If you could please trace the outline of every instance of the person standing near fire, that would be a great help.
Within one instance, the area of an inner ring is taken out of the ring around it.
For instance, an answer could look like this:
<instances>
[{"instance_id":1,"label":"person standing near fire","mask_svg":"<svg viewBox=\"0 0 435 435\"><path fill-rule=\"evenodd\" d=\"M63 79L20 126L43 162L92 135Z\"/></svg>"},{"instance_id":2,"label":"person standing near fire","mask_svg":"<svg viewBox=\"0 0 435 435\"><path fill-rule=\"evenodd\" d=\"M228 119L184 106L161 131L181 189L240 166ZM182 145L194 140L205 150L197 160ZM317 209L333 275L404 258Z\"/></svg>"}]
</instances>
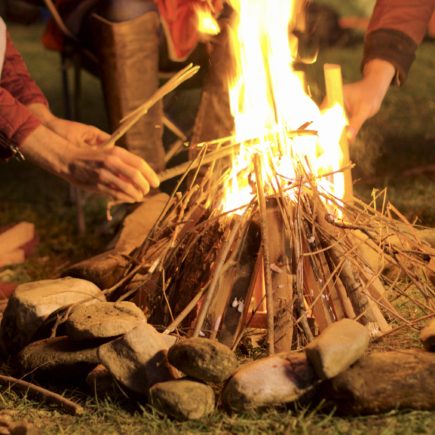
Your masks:
<instances>
[{"instance_id":1,"label":"person standing near fire","mask_svg":"<svg viewBox=\"0 0 435 435\"><path fill-rule=\"evenodd\" d=\"M377 0L366 35L362 65L363 78L359 81L345 86L344 90L345 104L349 119L349 139L353 140L366 120L377 113L391 84L400 86L405 82L410 68L415 58L416 49L423 39L431 17L435 11L435 0Z\"/></svg>"},{"instance_id":2,"label":"person standing near fire","mask_svg":"<svg viewBox=\"0 0 435 435\"><path fill-rule=\"evenodd\" d=\"M139 157L118 146L107 148L99 146L108 139L108 135L95 127L58 118L51 113L46 99L37 85L31 78L22 58L14 46L4 22L0 17L0 159L8 158L15 153L26 158L58 176L83 188L99 192L120 201L131 202L141 201L152 187L158 187L159 179L149 165Z\"/></svg>"}]
</instances>

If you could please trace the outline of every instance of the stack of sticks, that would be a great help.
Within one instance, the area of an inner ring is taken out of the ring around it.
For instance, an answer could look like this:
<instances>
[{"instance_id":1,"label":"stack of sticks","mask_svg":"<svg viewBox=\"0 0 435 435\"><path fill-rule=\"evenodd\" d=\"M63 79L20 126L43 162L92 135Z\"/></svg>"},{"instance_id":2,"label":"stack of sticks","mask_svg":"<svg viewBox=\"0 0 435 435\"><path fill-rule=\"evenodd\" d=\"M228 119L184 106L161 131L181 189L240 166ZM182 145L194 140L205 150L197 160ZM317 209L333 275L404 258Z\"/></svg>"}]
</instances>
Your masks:
<instances>
[{"instance_id":1,"label":"stack of sticks","mask_svg":"<svg viewBox=\"0 0 435 435\"><path fill-rule=\"evenodd\" d=\"M122 279L106 292L119 300L132 299L145 310L151 323L161 327L165 333L216 338L235 349L250 327L265 328L269 353L301 348L333 322L343 318L357 319L369 328L373 336L388 334L402 327L415 328L418 322L435 315L434 290L430 277L435 250L421 240L418 231L379 192L370 205L353 197L347 149L343 139L343 169L346 186L344 202L321 188L306 162L294 157L295 177L288 179L274 169L265 177L262 164L279 154L280 145L273 142L274 136L283 138L283 131L240 144L232 136L200 144L196 158L182 166L161 174L162 180L184 173L165 208L147 238L131 256L130 265ZM253 194L252 200L234 210L222 212L221 205L227 179L230 175L230 156L237 153L242 145L252 147L252 161L243 177L250 179ZM341 76L335 67L325 66L325 73L329 103L342 103ZM316 131L302 130L285 131L286 140L291 141L302 135L315 135ZM266 143L272 144L266 153L255 151L256 145ZM405 302L413 308L406 313L398 309ZM185 181L188 185L183 194L178 190Z\"/></svg>"},{"instance_id":2,"label":"stack of sticks","mask_svg":"<svg viewBox=\"0 0 435 435\"><path fill-rule=\"evenodd\" d=\"M167 334L176 331L180 334L216 338L235 349L249 326L266 328L269 353L303 347L330 324L345 317L355 319L366 325L374 336L389 333L393 327L415 327L416 321L433 316L435 291L429 278L431 257L435 255L434 250L420 240L418 232L397 210L382 197L381 210L378 204L366 204L355 197L351 203L345 203L319 188L316 177L308 173L300 161L296 178L275 184L279 187L272 192L264 187L273 185L270 179L263 180L260 154L253 153L251 174L254 196L250 204L241 204L238 213L220 211L223 185L228 173L215 172L216 161L211 161L206 174L199 177L199 169L208 152L216 153L221 146L229 146L227 137L221 143L215 140L212 146L203 145L192 167L196 167L184 193L175 192L149 235L132 257L130 271L111 291L121 292L121 299L131 298L146 310L151 322L161 326ZM396 308L405 301L413 306L413 317L408 317ZM275 173L270 178L279 178L281 174Z\"/></svg>"}]
</instances>

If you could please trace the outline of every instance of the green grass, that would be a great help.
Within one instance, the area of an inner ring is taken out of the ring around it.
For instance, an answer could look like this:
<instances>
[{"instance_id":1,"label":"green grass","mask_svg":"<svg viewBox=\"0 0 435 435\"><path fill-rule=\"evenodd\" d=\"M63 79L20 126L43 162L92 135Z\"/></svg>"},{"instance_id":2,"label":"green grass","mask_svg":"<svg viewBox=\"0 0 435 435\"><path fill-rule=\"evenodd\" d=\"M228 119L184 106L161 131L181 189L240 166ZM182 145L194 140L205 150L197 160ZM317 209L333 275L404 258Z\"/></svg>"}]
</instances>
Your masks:
<instances>
[{"instance_id":1,"label":"green grass","mask_svg":"<svg viewBox=\"0 0 435 435\"><path fill-rule=\"evenodd\" d=\"M347 418L334 415L330 412L321 412L317 409L309 410L305 408L293 409L279 408L241 414L231 414L220 411L200 421L188 422L176 422L158 414L147 406L136 403L132 409L131 403L128 409L109 399L94 400L88 398L85 404L87 412L83 416L75 417L62 414L57 409L26 398L20 398L11 392L3 394L0 404L8 408L14 406L16 413L14 418L27 420L42 428L42 433L47 434L160 434L170 435L185 434L263 434L267 433L315 435L332 434L371 434L388 435L399 434L408 435L433 433L435 418L433 413L416 411L404 412L392 412L382 415Z\"/></svg>"},{"instance_id":2,"label":"green grass","mask_svg":"<svg viewBox=\"0 0 435 435\"><path fill-rule=\"evenodd\" d=\"M316 0L315 2L320 4L324 4L333 8L342 16L369 16L375 3L375 0L353 0L349 1L335 0Z\"/></svg>"},{"instance_id":3,"label":"green grass","mask_svg":"<svg viewBox=\"0 0 435 435\"><path fill-rule=\"evenodd\" d=\"M34 422L44 434L138 433L214 433L259 434L263 433L328 434L432 434L435 426L435 414L430 412L394 412L377 416L345 418L318 411L275 409L240 415L218 412L200 422L174 422L134 403L125 406L113 400L86 396L82 391L66 391L65 396L82 401L88 411L81 417L67 416L54 406L24 398L6 390L0 394L0 409L16 409L15 420L24 418ZM356 173L359 180L356 186L357 192L365 198L370 198L371 189L387 187L394 202L411 219L418 216L421 222L432 226L435 222L435 186L433 175L402 177L404 169L435 162L435 134L433 128L435 113L433 72L435 68L435 46L426 42L420 49L408 82L403 89L395 89L390 92L380 113L366 124L353 153L360 169ZM69 192L65 183L27 164L12 162L0 167L0 226L23 220L34 222L40 237L39 249L25 265L0 269L0 279L21 282L54 276L67 263L88 257L101 251L108 237L97 233L105 218L103 202L94 197L87 204L88 234L83 238L77 238L75 222L75 210L69 200ZM42 50L38 38L42 26L24 27L12 26L12 34L29 65L31 73L46 93L55 112L62 115L62 104L58 54ZM320 100L322 94L321 65L325 62L336 62L342 64L345 82L358 79L362 46L358 43L355 47L330 49L322 52L318 64L310 72L314 95ZM84 79L84 101L83 120L105 127L105 118L100 88L97 80L86 75ZM409 345L409 339L393 336L379 346L390 349Z\"/></svg>"}]
</instances>

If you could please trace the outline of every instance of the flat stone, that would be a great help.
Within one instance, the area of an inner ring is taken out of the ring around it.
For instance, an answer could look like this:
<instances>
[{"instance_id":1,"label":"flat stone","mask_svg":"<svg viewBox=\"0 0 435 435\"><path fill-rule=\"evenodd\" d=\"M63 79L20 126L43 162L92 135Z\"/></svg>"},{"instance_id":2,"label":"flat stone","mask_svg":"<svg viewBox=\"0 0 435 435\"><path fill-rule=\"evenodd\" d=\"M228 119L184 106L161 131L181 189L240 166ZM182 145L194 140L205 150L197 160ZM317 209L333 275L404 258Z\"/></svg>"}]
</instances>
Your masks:
<instances>
[{"instance_id":1,"label":"flat stone","mask_svg":"<svg viewBox=\"0 0 435 435\"><path fill-rule=\"evenodd\" d=\"M32 340L32 338L48 317L56 311L77 303L84 303L91 304L105 300L104 294L91 282L75 278L67 277L59 279L35 281L18 286L14 293L10 298L2 319L1 328L2 339L9 352L18 351Z\"/></svg>"},{"instance_id":2,"label":"flat stone","mask_svg":"<svg viewBox=\"0 0 435 435\"><path fill-rule=\"evenodd\" d=\"M200 419L213 412L215 408L215 397L213 389L209 386L195 381L182 379L171 381L158 383L152 386L149 393L150 404L160 412L180 420L187 420Z\"/></svg>"},{"instance_id":3,"label":"flat stone","mask_svg":"<svg viewBox=\"0 0 435 435\"><path fill-rule=\"evenodd\" d=\"M211 382L218 383L223 382L227 379L234 373L238 366L237 357L231 349L215 340L204 338L189 338L179 342L170 348L168 354L168 359L170 363L188 376L207 382Z\"/></svg>"},{"instance_id":4,"label":"flat stone","mask_svg":"<svg viewBox=\"0 0 435 435\"><path fill-rule=\"evenodd\" d=\"M333 406L337 407L339 412L354 414L368 414L384 412L400 409L435 410L435 353L416 350L404 350L389 352L374 352L369 355L362 357L359 361L346 371L322 384L321 391L323 397L331 401Z\"/></svg>"},{"instance_id":5,"label":"flat stone","mask_svg":"<svg viewBox=\"0 0 435 435\"><path fill-rule=\"evenodd\" d=\"M420 339L425 349L429 351L435 351L435 319L433 319L421 330L420 335Z\"/></svg>"},{"instance_id":6,"label":"flat stone","mask_svg":"<svg viewBox=\"0 0 435 435\"><path fill-rule=\"evenodd\" d=\"M59 378L59 377L66 381L74 377L83 376L98 364L97 346L84 346L80 343L75 342L64 336L45 339L30 344L23 349L18 355L18 359L24 373L28 373Z\"/></svg>"},{"instance_id":7,"label":"flat stone","mask_svg":"<svg viewBox=\"0 0 435 435\"><path fill-rule=\"evenodd\" d=\"M223 392L223 402L230 408L236 411L242 411L296 401L312 389L317 379L312 369L303 353L280 353L242 365L229 380Z\"/></svg>"},{"instance_id":8,"label":"flat stone","mask_svg":"<svg viewBox=\"0 0 435 435\"><path fill-rule=\"evenodd\" d=\"M144 322L144 323L131 330L123 336L101 346L98 351L98 355L101 363L108 369L118 382L133 391L140 394L146 394L151 386L156 383L174 379L175 373L167 362L166 358L168 345L165 338L150 325Z\"/></svg>"},{"instance_id":9,"label":"flat stone","mask_svg":"<svg viewBox=\"0 0 435 435\"><path fill-rule=\"evenodd\" d=\"M159 193L147 195L141 204L130 213L123 221L115 246L115 251L127 254L131 253L131 251L141 245L153 227L167 203L169 197L166 193L160 192Z\"/></svg>"},{"instance_id":10,"label":"flat stone","mask_svg":"<svg viewBox=\"0 0 435 435\"><path fill-rule=\"evenodd\" d=\"M127 257L134 249L140 246L147 236L161 213L168 199L168 195L162 193L158 193L154 195L148 195L141 204L130 213L123 221L122 226L116 238L113 248L103 253L75 264L66 269L62 274L85 279L94 283L103 290L111 287L121 279L127 267L130 263Z\"/></svg>"},{"instance_id":11,"label":"flat stone","mask_svg":"<svg viewBox=\"0 0 435 435\"><path fill-rule=\"evenodd\" d=\"M110 302L103 302L91 305L78 305L72 312L65 323L66 335L75 340L80 341L101 338L115 337L126 333L140 324L147 321L143 312L132 302L123 301L114 303Z\"/></svg>"},{"instance_id":12,"label":"flat stone","mask_svg":"<svg viewBox=\"0 0 435 435\"><path fill-rule=\"evenodd\" d=\"M85 279L93 283L103 290L111 287L121 279L129 263L128 258L124 255L112 249L113 250L108 251L75 264L69 267L63 272L63 276L68 276Z\"/></svg>"},{"instance_id":13,"label":"flat stone","mask_svg":"<svg viewBox=\"0 0 435 435\"><path fill-rule=\"evenodd\" d=\"M348 368L360 358L365 353L368 348L370 337L368 329L356 321L349 319L342 319L328 326L322 333L306 346L305 351L308 361L313 367L317 375L322 379L328 379L334 377Z\"/></svg>"}]
</instances>

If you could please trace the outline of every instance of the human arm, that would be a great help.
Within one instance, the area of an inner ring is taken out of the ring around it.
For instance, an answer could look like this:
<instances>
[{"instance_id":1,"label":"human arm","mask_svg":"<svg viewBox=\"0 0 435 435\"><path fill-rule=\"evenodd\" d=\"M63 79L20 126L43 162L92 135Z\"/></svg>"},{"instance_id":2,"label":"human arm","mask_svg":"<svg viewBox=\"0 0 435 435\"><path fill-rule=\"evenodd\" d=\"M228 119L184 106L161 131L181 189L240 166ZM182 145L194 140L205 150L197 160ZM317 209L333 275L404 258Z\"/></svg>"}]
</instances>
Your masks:
<instances>
[{"instance_id":1,"label":"human arm","mask_svg":"<svg viewBox=\"0 0 435 435\"><path fill-rule=\"evenodd\" d=\"M93 127L60 119L51 114L45 97L30 76L20 55L7 34L7 41L5 61L0 83L0 131L8 141L18 147L26 158L64 179L89 190L99 191L118 200L131 202L142 200L151 187L158 187L159 181L157 176L147 164L140 158L119 147L103 148L96 146L107 139L108 135Z\"/></svg>"},{"instance_id":2,"label":"human arm","mask_svg":"<svg viewBox=\"0 0 435 435\"><path fill-rule=\"evenodd\" d=\"M119 147L86 147L78 146L66 140L42 124L26 137L19 147L23 155L29 160L61 178L87 190L100 192L117 200L128 202L137 202L142 200L152 187L158 187L159 183L158 177L145 161L124 149Z\"/></svg>"},{"instance_id":3,"label":"human arm","mask_svg":"<svg viewBox=\"0 0 435 435\"><path fill-rule=\"evenodd\" d=\"M364 122L379 111L383 100L391 84L402 85L406 79L411 65L415 58L415 51L422 40L430 18L435 8L435 0L378 0L372 15L365 41L362 65L363 78L359 81L345 86L344 90L345 104L349 119L349 139L353 140Z\"/></svg>"},{"instance_id":4,"label":"human arm","mask_svg":"<svg viewBox=\"0 0 435 435\"><path fill-rule=\"evenodd\" d=\"M78 146L98 146L107 141L111 137L108 134L93 126L60 118L51 113L49 109L46 105L38 103L32 103L26 107L48 128L70 142Z\"/></svg>"},{"instance_id":5,"label":"human arm","mask_svg":"<svg viewBox=\"0 0 435 435\"><path fill-rule=\"evenodd\" d=\"M344 96L345 108L349 118L348 133L348 139L352 142L367 119L373 116L379 111L385 96L395 75L396 71L394 67L390 62L380 59L373 59L364 65L363 74L363 78L359 81L344 86Z\"/></svg>"}]
</instances>

